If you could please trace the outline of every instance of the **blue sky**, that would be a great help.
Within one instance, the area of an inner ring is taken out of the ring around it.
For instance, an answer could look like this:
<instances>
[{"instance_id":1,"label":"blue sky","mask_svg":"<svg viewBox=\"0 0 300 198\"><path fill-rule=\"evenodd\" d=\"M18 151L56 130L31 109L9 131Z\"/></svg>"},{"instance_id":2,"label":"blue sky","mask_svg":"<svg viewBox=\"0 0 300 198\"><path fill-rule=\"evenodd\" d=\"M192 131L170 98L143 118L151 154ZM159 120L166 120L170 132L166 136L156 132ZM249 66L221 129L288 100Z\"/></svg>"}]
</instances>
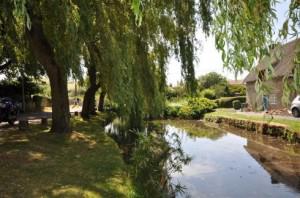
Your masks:
<instances>
[{"instance_id":1,"label":"blue sky","mask_svg":"<svg viewBox=\"0 0 300 198\"><path fill-rule=\"evenodd\" d=\"M234 79L234 75L233 73L223 69L223 65L220 53L216 50L215 46L214 37L212 36L205 38L204 34L200 30L196 34L197 39L201 41L201 50L198 51L197 56L198 60L195 64L196 77L200 76L213 71L221 74L225 76L229 79ZM278 34L278 30L281 28L283 23L287 17L287 13L290 0L281 0L276 6L277 16L277 20L274 25L274 38L275 40ZM182 79L181 75L181 71L180 64L173 56L169 61L167 75L167 82L174 85ZM240 75L237 79L242 79L249 73L244 71L244 74Z\"/></svg>"}]
</instances>

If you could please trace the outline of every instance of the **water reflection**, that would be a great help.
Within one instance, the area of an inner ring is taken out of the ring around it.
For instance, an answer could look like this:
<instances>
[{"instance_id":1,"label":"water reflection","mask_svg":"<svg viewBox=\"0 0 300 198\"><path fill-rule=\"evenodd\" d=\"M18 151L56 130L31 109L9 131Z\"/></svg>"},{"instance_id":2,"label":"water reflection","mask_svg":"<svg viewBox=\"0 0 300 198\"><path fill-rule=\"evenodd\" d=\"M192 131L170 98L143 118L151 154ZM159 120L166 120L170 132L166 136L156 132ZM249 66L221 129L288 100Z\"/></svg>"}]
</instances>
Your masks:
<instances>
[{"instance_id":1,"label":"water reflection","mask_svg":"<svg viewBox=\"0 0 300 198\"><path fill-rule=\"evenodd\" d=\"M186 133L188 137L193 138L205 138L213 140L217 140L227 134L226 133L225 131L214 128L207 126L201 121L185 120L172 121L168 120L170 121L157 121L152 123L155 124L159 126L159 125L167 127L167 130L164 131L167 133L173 133L173 129L169 127L174 127L176 134L178 131L182 133Z\"/></svg>"},{"instance_id":2,"label":"water reflection","mask_svg":"<svg viewBox=\"0 0 300 198\"><path fill-rule=\"evenodd\" d=\"M167 131L171 133L174 132L180 134L184 151L193 157L193 161L189 165L184 167L182 174L177 174L173 175L174 179L181 181L182 184L186 186L190 197L299 197L300 161L299 145L290 145L276 138L246 133L242 131L228 132L224 132L217 138L212 138L204 133L197 137L191 138L189 134L195 132L192 126L192 130L185 126L186 122L181 125L181 121L173 123L167 122ZM217 132L212 129L213 133Z\"/></svg>"},{"instance_id":3,"label":"water reflection","mask_svg":"<svg viewBox=\"0 0 300 198\"><path fill-rule=\"evenodd\" d=\"M283 183L299 192L300 192L300 155L292 155L283 150L277 149L254 141L248 140L247 144L245 148L250 155L271 175L271 184L278 184Z\"/></svg>"},{"instance_id":4,"label":"water reflection","mask_svg":"<svg viewBox=\"0 0 300 198\"><path fill-rule=\"evenodd\" d=\"M126 163L129 163L130 159L132 155L132 151L135 146L136 141L137 139L137 135L134 131L130 130L127 130L126 125L123 121L119 119L115 119L114 121L105 127L105 131L114 139L123 153L123 158Z\"/></svg>"},{"instance_id":5,"label":"water reflection","mask_svg":"<svg viewBox=\"0 0 300 198\"><path fill-rule=\"evenodd\" d=\"M125 133L111 125L107 127L107 131L112 135L124 152L125 158L128 161L135 160L135 167L139 172L141 177L137 177L140 183L153 180L158 181L145 183L145 185L154 185L167 186L168 192L176 187L176 185L169 185L179 182L181 186L185 186L186 190L184 194L177 194L176 197L300 197L300 149L299 145L290 145L283 141L272 137L262 136L242 131L234 131L230 129L226 131L210 128L197 121L164 121L160 122L149 123L144 132L145 137L151 137L143 140L143 145L136 142L141 140L136 133ZM167 168L171 159L179 159L182 157L171 169ZM172 197L174 194L160 192L161 197ZM183 161L188 159L185 153L192 157L192 161L187 165ZM151 177L151 176L159 170L157 176ZM145 172L149 174L140 174ZM132 154L138 152L138 154Z\"/></svg>"},{"instance_id":6,"label":"water reflection","mask_svg":"<svg viewBox=\"0 0 300 198\"><path fill-rule=\"evenodd\" d=\"M179 194L184 194L184 186L180 185L178 182L172 181L172 174L177 173L182 171L182 167L190 162L191 158L183 152L181 145L181 141L176 133L165 134L164 126L157 124L148 123L148 125L144 131L140 132L128 130L123 126L125 126L119 119L106 127L106 131L118 144L123 151L123 155L126 162L130 165L131 169L129 173L132 176L134 185L136 189L135 190L140 197L174 197Z\"/></svg>"}]
</instances>

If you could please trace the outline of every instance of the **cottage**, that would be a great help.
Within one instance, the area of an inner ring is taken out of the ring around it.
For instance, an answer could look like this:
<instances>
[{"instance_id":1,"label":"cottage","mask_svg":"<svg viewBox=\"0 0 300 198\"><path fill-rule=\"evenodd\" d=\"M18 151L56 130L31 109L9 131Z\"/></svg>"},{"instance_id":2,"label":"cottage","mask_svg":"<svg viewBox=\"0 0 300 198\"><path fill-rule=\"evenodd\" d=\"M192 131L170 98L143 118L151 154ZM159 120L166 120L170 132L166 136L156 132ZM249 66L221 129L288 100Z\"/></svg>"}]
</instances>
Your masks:
<instances>
[{"instance_id":1,"label":"cottage","mask_svg":"<svg viewBox=\"0 0 300 198\"><path fill-rule=\"evenodd\" d=\"M271 63L273 70L273 75L272 79L265 81L270 90L268 94L269 100L269 104L272 109L279 109L285 107L282 101L283 91L283 85L284 87L283 79L286 75L290 77L292 81L292 77L294 66L294 60L296 53L299 49L300 43L300 38L290 42L280 47L274 48L271 52L271 56L267 58L267 56L262 59L253 71L248 74L244 80L246 87L247 103L252 110L262 109L262 96L258 95L255 89L255 84L258 78L260 79L264 79L266 70Z\"/></svg>"}]
</instances>

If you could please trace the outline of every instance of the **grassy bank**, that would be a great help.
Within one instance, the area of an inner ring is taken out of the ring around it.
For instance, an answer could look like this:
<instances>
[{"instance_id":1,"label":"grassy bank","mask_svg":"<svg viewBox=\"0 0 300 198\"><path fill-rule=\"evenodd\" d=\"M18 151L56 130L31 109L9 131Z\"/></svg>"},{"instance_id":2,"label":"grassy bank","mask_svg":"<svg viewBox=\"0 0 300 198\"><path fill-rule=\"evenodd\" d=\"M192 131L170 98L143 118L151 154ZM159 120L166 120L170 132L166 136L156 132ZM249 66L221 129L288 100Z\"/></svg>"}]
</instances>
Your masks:
<instances>
[{"instance_id":1,"label":"grassy bank","mask_svg":"<svg viewBox=\"0 0 300 198\"><path fill-rule=\"evenodd\" d=\"M126 167L123 161L119 150L115 142L104 133L103 123L105 119L98 117L90 121L86 122L78 118L73 120L73 132L67 135L55 134L49 133L47 128L36 125L31 126L30 131L21 132L14 129L6 130L0 129L0 197L106 197L130 197L132 188L131 183L125 171Z\"/></svg>"},{"instance_id":2,"label":"grassy bank","mask_svg":"<svg viewBox=\"0 0 300 198\"><path fill-rule=\"evenodd\" d=\"M292 131L297 132L299 135L300 133L300 120L292 120L281 118L277 118L276 116L271 120L270 116L258 115L248 115L237 113L235 111L224 109L217 109L216 111L208 114L205 116L219 116L229 118L241 119L253 121L267 122L271 124L279 124L284 125L289 129Z\"/></svg>"},{"instance_id":3,"label":"grassy bank","mask_svg":"<svg viewBox=\"0 0 300 198\"><path fill-rule=\"evenodd\" d=\"M275 116L272 120L269 115L253 115L251 114L247 115L235 112L236 111L225 109L218 109L218 110L212 113L207 114L205 118L208 120L216 118L226 118L239 120L243 120L256 122L261 123L265 123L269 125L276 125L281 126L287 129L293 133L297 133L299 138L300 132L300 121L286 118L279 118Z\"/></svg>"}]
</instances>

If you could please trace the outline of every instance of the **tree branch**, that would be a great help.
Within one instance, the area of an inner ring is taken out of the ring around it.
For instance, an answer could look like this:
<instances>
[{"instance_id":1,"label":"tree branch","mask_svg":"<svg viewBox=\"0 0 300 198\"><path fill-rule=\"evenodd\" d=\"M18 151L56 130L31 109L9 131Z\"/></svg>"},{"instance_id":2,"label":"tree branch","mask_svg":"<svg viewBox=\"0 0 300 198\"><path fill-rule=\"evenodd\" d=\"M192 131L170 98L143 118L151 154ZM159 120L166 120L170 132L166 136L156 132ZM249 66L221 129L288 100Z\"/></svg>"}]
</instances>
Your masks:
<instances>
[{"instance_id":1,"label":"tree branch","mask_svg":"<svg viewBox=\"0 0 300 198\"><path fill-rule=\"evenodd\" d=\"M12 64L12 60L8 60L7 62L1 65L0 66L0 72L1 72L6 69Z\"/></svg>"}]
</instances>

